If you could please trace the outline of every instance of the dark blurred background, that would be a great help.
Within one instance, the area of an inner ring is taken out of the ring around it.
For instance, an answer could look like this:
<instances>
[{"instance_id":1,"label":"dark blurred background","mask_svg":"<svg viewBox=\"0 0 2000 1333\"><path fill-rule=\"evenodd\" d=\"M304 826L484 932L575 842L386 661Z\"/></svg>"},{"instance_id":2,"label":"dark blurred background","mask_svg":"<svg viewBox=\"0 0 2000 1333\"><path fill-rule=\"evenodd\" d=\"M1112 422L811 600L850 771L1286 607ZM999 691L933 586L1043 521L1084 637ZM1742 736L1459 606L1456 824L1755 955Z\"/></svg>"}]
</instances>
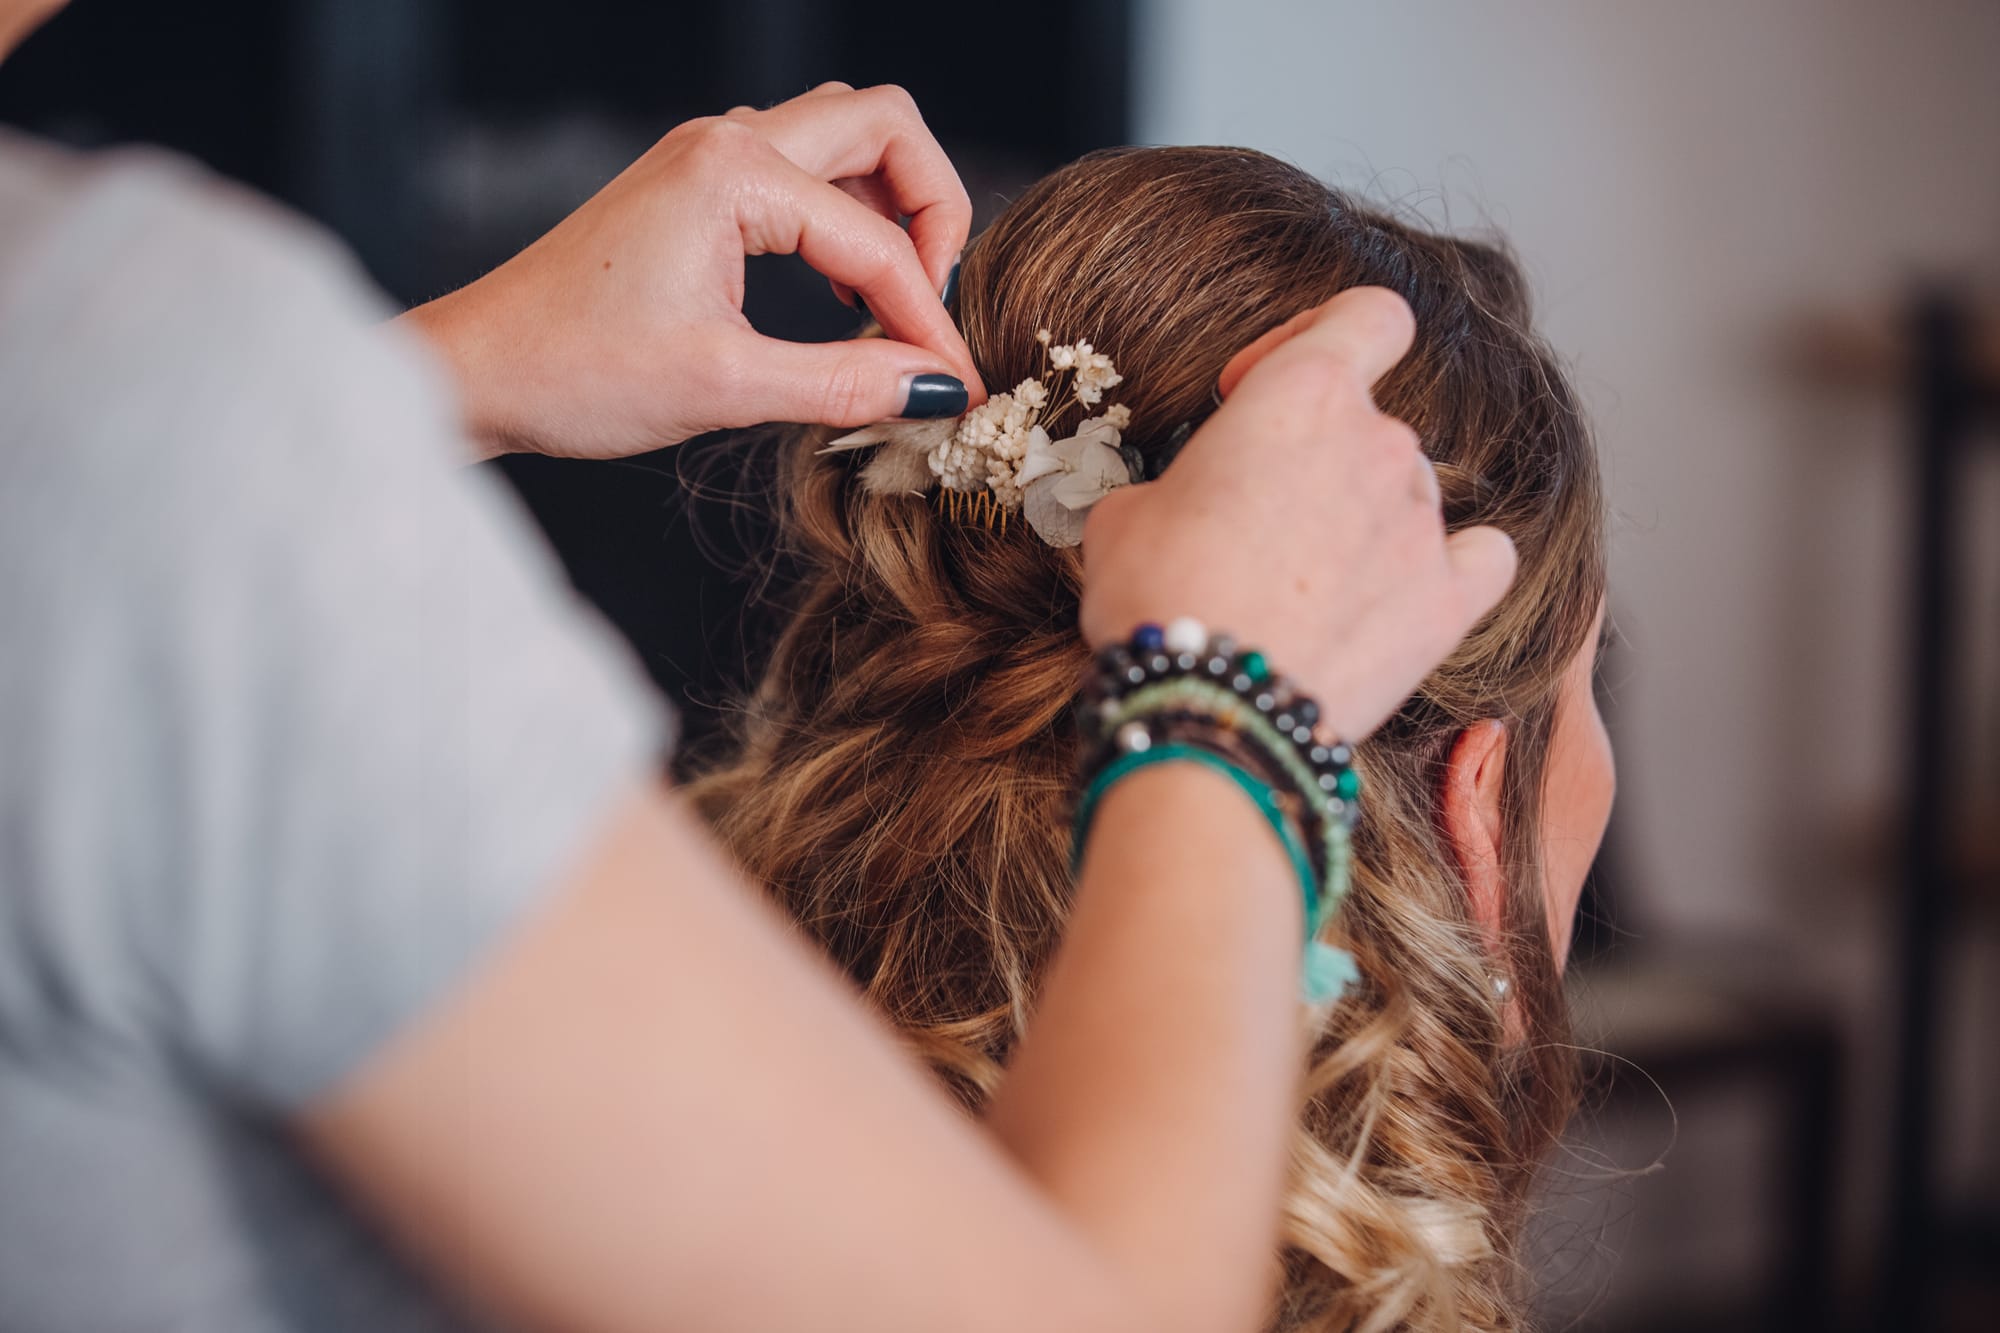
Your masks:
<instances>
[{"instance_id":1,"label":"dark blurred background","mask_svg":"<svg viewBox=\"0 0 2000 1333\"><path fill-rule=\"evenodd\" d=\"M896 0L736 0L724 5L578 0L559 6L465 0L230 0L164 5L137 0L81 0L29 41L0 76L0 118L81 146L165 143L300 209L339 233L398 304L414 304L475 278L532 241L683 119L782 100L828 79L908 86L963 176L983 221L1020 186L1086 150L1130 139L1129 13L1125 0L1031 0L1008 11L1021 36L1003 53L981 14ZM717 441L616 464L513 457L497 465L522 494L582 588L633 640L652 675L681 705L691 741L711 736L776 615L757 600L762 529L755 508L733 502L761 489L760 459L720 456ZM745 310L765 333L813 341L851 335L860 319L794 258L751 260Z\"/></svg>"},{"instance_id":2,"label":"dark blurred background","mask_svg":"<svg viewBox=\"0 0 2000 1333\"><path fill-rule=\"evenodd\" d=\"M959 167L982 220L1040 172L1098 146L1137 141L1248 143L1437 224L1508 233L1537 283L1543 328L1574 366L1601 436L1614 511L1613 612L1620 634L1601 685L1621 760L1621 803L1581 923L1574 993L1597 1093L1547 1180L1534 1255L1548 1325L1595 1329L2000 1328L2000 448L2000 339L2000 6L1985 0L1770 0L1666 6L1579 0L1372 5L1291 0L1031 0L1002 7L763 0L724 4L493 0L78 0L0 71L0 120L82 146L165 143L304 211L339 233L398 304L448 291L524 246L682 118L784 99L828 78L907 86ZM755 465L700 442L621 465L511 459L502 464L582 588L626 634L700 736L755 665L771 618L753 608L756 510L730 500L757 485ZM858 320L794 260L753 260L747 308L762 329L793 338L844 337Z\"/></svg>"}]
</instances>

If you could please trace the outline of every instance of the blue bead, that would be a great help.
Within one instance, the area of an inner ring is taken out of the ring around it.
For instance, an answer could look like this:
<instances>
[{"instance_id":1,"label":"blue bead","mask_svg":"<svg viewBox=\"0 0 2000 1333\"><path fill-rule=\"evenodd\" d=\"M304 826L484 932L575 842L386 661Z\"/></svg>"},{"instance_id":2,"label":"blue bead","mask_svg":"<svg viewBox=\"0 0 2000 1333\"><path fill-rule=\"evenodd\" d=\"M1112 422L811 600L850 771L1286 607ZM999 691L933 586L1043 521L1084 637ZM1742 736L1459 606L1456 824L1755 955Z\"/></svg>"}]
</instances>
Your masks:
<instances>
[{"instance_id":1,"label":"blue bead","mask_svg":"<svg viewBox=\"0 0 2000 1333\"><path fill-rule=\"evenodd\" d=\"M1153 623L1146 623L1139 626L1134 632L1133 641L1134 648L1143 653L1158 652L1164 645L1164 631L1160 625Z\"/></svg>"}]
</instances>

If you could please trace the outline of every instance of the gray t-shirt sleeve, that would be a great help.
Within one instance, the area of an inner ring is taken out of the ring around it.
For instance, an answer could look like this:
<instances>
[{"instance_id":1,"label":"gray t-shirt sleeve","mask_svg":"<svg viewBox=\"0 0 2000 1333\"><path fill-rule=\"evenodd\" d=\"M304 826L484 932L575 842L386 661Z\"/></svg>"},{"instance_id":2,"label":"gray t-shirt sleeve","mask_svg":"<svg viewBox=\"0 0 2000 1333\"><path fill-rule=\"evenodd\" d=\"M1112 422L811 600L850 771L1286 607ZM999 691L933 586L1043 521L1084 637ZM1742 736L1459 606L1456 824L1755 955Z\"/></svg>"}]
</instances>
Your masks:
<instances>
[{"instance_id":1,"label":"gray t-shirt sleeve","mask_svg":"<svg viewBox=\"0 0 2000 1333\"><path fill-rule=\"evenodd\" d=\"M619 794L647 779L668 740L664 712L608 629L578 606L523 516L493 478L462 467L456 415L439 378L330 244L250 200L156 157L83 161L19 152L0 176L0 757L0 1035L27 1048L64 1040L155 1060L249 1105L289 1108L323 1093L450 990L576 866Z\"/></svg>"}]
</instances>

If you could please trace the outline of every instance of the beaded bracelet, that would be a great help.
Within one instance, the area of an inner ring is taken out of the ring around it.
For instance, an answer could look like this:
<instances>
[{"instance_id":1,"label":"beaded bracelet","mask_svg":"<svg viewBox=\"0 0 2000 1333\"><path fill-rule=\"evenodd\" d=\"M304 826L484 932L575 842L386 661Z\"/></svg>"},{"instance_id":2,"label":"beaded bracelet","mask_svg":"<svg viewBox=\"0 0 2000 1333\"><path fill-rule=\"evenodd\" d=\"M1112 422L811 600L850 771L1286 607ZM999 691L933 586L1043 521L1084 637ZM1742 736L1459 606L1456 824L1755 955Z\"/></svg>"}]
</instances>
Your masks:
<instances>
[{"instance_id":1,"label":"beaded bracelet","mask_svg":"<svg viewBox=\"0 0 2000 1333\"><path fill-rule=\"evenodd\" d=\"M1313 735L1319 706L1280 676L1272 675L1261 652L1240 652L1227 636L1209 636L1199 622L1185 617L1165 629L1141 625L1129 645L1115 645L1101 652L1080 704L1080 729L1086 740L1086 767L1107 762L1107 748L1130 745L1150 716L1203 715L1260 748L1306 806L1308 820L1318 827L1316 863L1323 883L1344 885L1349 833L1358 814L1359 776L1353 769L1351 748L1340 742L1322 743Z\"/></svg>"},{"instance_id":2,"label":"beaded bracelet","mask_svg":"<svg viewBox=\"0 0 2000 1333\"><path fill-rule=\"evenodd\" d=\"M1086 792L1092 806L1109 783L1138 767L1127 760L1163 748L1180 758L1188 748L1208 754L1231 769L1248 774L1275 797L1289 797L1306 842L1306 993L1311 1000L1334 999L1355 976L1353 961L1345 952L1317 943L1314 938L1345 896L1351 875L1351 831L1358 816L1360 785L1347 744L1320 741L1312 730L1319 719L1318 705L1270 668L1261 652L1240 650L1227 636L1211 636L1197 620L1181 617L1165 627L1141 625L1128 644L1112 645L1099 654L1078 706ZM1079 848L1086 822L1078 822Z\"/></svg>"},{"instance_id":3,"label":"beaded bracelet","mask_svg":"<svg viewBox=\"0 0 2000 1333\"><path fill-rule=\"evenodd\" d=\"M1171 742L1125 753L1097 773L1081 795L1073 821L1072 872L1080 870L1086 836L1101 797L1118 781L1147 766L1168 762L1194 762L1228 776L1245 793L1270 825L1283 846L1294 873L1300 883L1305 919L1311 924L1322 897L1303 844L1281 799L1270 785L1225 756L1203 746L1185 742Z\"/></svg>"}]
</instances>

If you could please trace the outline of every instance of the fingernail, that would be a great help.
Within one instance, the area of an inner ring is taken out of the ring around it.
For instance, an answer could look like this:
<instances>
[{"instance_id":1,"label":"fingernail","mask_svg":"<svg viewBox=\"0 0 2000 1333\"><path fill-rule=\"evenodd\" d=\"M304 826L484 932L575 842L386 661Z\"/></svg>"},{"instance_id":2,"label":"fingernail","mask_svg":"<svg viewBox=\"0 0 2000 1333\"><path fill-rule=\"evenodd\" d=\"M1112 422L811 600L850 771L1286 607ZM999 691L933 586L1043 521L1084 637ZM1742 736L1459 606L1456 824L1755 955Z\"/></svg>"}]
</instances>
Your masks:
<instances>
[{"instance_id":1,"label":"fingernail","mask_svg":"<svg viewBox=\"0 0 2000 1333\"><path fill-rule=\"evenodd\" d=\"M900 416L912 420L935 419L962 415L967 408L968 394L965 382L949 374L928 373L910 377L906 382L906 400Z\"/></svg>"},{"instance_id":2,"label":"fingernail","mask_svg":"<svg viewBox=\"0 0 2000 1333\"><path fill-rule=\"evenodd\" d=\"M854 296L853 305L857 312L866 320L872 320L873 316L860 293L856 292Z\"/></svg>"},{"instance_id":3,"label":"fingernail","mask_svg":"<svg viewBox=\"0 0 2000 1333\"><path fill-rule=\"evenodd\" d=\"M941 303L948 309L952 306L957 292L961 261L955 261L949 272L940 297Z\"/></svg>"}]
</instances>

